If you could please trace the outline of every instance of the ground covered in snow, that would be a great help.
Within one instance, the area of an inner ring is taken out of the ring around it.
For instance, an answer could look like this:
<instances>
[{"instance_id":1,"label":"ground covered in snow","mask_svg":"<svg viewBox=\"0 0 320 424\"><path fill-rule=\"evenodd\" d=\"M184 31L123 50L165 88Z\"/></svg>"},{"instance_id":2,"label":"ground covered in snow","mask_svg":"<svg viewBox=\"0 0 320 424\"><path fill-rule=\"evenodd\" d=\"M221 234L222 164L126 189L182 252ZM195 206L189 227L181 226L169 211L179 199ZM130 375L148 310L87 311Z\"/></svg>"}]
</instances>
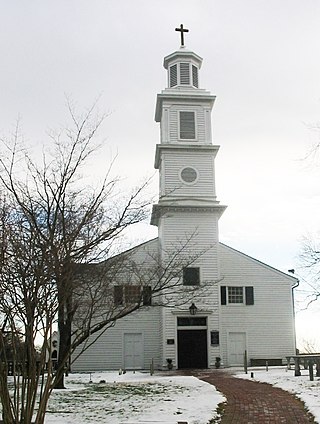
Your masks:
<instances>
[{"instance_id":1,"label":"ground covered in snow","mask_svg":"<svg viewBox=\"0 0 320 424\"><path fill-rule=\"evenodd\" d=\"M157 375L151 376L146 373L138 373L128 372L122 375L109 372L82 374L70 374L66 379L67 390L55 390L50 399L46 420L46 424L105 424L167 423L175 424L179 421L185 421L191 424L208 424L212 418L217 416L216 411L217 405L225 400L221 394L217 392L213 386L190 376L170 376Z\"/></svg>"},{"instance_id":2,"label":"ground covered in snow","mask_svg":"<svg viewBox=\"0 0 320 424\"><path fill-rule=\"evenodd\" d=\"M151 376L147 373L131 372L121 375L111 372L71 374L66 378L66 390L55 390L50 399L45 424L143 424L148 423L175 424L179 421L184 421L190 424L208 424L219 422L216 410L218 404L226 400L212 385L190 376L167 376L163 374ZM254 373L254 381L266 382L295 394L305 402L306 406L315 417L316 421L320 424L320 378L316 377L310 382L307 370L301 370L302 377L294 377L294 370L287 370L283 367L269 367L268 372L261 368L249 368L248 374L232 369L226 369L237 377L251 379L251 372Z\"/></svg>"},{"instance_id":3,"label":"ground covered in snow","mask_svg":"<svg viewBox=\"0 0 320 424\"><path fill-rule=\"evenodd\" d=\"M249 369L248 374L242 373L237 373L237 377L243 378L269 383L276 387L281 388L289 392L293 393L303 401L308 409L314 416L317 422L320 423L320 378L315 376L314 381L310 381L308 370L301 369L301 376L297 377L294 376L294 369L288 370L285 368L271 368L267 371L261 368L255 369ZM253 372L254 378L251 378L251 372Z\"/></svg>"}]
</instances>

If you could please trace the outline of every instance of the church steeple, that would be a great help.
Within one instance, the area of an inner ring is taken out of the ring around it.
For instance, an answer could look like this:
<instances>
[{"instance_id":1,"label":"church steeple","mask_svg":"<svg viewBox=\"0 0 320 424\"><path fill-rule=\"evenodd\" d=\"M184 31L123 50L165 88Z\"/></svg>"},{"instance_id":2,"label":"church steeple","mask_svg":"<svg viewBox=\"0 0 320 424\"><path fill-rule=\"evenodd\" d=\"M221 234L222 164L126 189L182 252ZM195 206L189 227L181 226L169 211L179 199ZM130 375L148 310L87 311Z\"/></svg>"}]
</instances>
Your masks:
<instances>
[{"instance_id":1,"label":"church steeple","mask_svg":"<svg viewBox=\"0 0 320 424\"><path fill-rule=\"evenodd\" d=\"M214 104L215 98L209 91L199 88L199 73L202 63L202 58L192 51L188 50L181 39L182 44L180 49L166 56L163 63L168 75L168 83L166 88L157 96L157 100L155 118L156 122L160 122L161 130L161 144L166 143L182 144L183 143L212 144L211 123L211 111Z\"/></svg>"},{"instance_id":2,"label":"church steeple","mask_svg":"<svg viewBox=\"0 0 320 424\"><path fill-rule=\"evenodd\" d=\"M215 98L210 92L198 87L199 71L203 59L195 53L185 48L183 38L181 38L181 48L164 58L164 67L168 72L168 86L157 97L155 120L160 123L160 144L156 145L155 168L159 169L160 179L160 192L158 205L154 205L151 223L159 226L159 217L163 215L168 208L184 208L184 212L189 208L196 208L199 216L210 208L214 222L223 213L225 206L220 205L216 197L214 159L220 147L212 144L211 113L214 104Z\"/></svg>"}]
</instances>

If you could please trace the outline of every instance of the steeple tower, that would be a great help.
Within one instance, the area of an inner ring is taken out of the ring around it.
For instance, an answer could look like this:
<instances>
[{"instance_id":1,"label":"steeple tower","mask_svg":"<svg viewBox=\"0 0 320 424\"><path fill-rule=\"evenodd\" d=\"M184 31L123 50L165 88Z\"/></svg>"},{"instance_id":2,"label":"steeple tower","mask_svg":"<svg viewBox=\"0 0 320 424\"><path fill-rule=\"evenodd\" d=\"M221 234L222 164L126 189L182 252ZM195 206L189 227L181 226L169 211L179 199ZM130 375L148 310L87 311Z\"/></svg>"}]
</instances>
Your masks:
<instances>
[{"instance_id":1,"label":"steeple tower","mask_svg":"<svg viewBox=\"0 0 320 424\"><path fill-rule=\"evenodd\" d=\"M205 286L210 282L210 288L206 293L193 298L193 302L197 307L197 314L207 326L207 330L217 330L219 326L219 315L212 305L219 305L219 296L217 282L219 278L218 243L218 221L226 207L220 204L216 197L214 160L220 147L212 144L211 113L215 99L211 93L199 87L199 72L202 62L202 58L184 46L184 40L181 35L181 48L164 58L164 66L168 74L168 86L157 96L155 120L160 123L160 144L156 144L155 168L159 170L160 191L158 203L153 206L151 224L158 226L160 253L164 264L174 256L179 245L183 244L183 257L195 258L183 271L182 286L198 285ZM166 341L175 337L174 329L179 327L182 318L190 315L189 305L179 306L174 297L168 302L176 308L165 308L162 312L163 332L163 358L175 357L179 367L183 367L183 344L187 340L183 338L186 333L182 333L177 352L175 346L167 345ZM206 347L202 350L206 354L201 359L203 368L212 365L213 357L221 355L218 347L210 349L210 353ZM184 26L180 26L181 32Z\"/></svg>"},{"instance_id":2,"label":"steeple tower","mask_svg":"<svg viewBox=\"0 0 320 424\"><path fill-rule=\"evenodd\" d=\"M168 74L168 87L158 94L157 99L155 117L156 122L160 122L160 144L156 145L155 166L160 172L160 196L158 205L154 205L151 224L157 225L162 205L172 205L179 206L185 205L201 207L211 207L215 209L215 213L219 216L223 213L225 206L221 206L216 198L215 183L214 159L220 147L212 144L211 113L216 97L204 89L199 89L199 72L203 59L195 53L189 50L183 45L176 51L164 58L164 66Z\"/></svg>"}]
</instances>

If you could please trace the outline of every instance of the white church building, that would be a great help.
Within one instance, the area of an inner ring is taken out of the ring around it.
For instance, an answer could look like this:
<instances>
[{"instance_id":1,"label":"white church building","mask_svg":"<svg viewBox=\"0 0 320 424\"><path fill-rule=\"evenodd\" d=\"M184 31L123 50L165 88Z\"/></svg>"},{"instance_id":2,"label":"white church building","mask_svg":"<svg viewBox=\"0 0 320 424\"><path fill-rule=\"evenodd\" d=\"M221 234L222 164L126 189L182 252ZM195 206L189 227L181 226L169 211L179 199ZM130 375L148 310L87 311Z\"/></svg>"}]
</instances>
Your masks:
<instances>
[{"instance_id":1,"label":"white church building","mask_svg":"<svg viewBox=\"0 0 320 424\"><path fill-rule=\"evenodd\" d=\"M149 369L152 362L155 369L165 369L170 361L176 369L193 368L214 368L218 357L224 367L243 365L245 353L249 364L261 364L268 360L270 364L279 364L289 355L295 354L295 340L293 290L297 283L297 279L219 242L218 222L226 208L217 198L215 184L215 159L220 147L212 143L211 114L216 96L198 86L202 58L185 47L182 38L182 45L178 50L164 58L164 67L168 74L168 86L157 96L155 118L160 124L160 143L155 145L155 167L159 172L159 201L153 206L151 225L158 226L158 238L135 247L130 251L131 257L142 264L151 252L160 252L163 261L170 259L170 253L188 239L183 250L184 255L194 258L190 264L183 269L179 297L184 290L203 285L205 289L192 292L192 297L185 303L178 301L174 293L169 302L143 308L119 320L73 363L72 371L84 371L114 369Z\"/></svg>"}]
</instances>

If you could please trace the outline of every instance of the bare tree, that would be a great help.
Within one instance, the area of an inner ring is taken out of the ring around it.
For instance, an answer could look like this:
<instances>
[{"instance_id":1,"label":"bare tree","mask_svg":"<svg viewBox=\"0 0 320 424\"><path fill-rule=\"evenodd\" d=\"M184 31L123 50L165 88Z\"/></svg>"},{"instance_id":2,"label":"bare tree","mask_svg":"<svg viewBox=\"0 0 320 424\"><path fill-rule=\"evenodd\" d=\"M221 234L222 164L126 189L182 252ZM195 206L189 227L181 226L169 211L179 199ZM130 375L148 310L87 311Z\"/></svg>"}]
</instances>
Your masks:
<instances>
[{"instance_id":1,"label":"bare tree","mask_svg":"<svg viewBox=\"0 0 320 424\"><path fill-rule=\"evenodd\" d=\"M148 214L149 201L145 199L146 181L126 196L118 190L118 179L112 178L109 169L99 189L93 189L83 184L81 177L84 165L95 150L94 138L103 118L94 119L94 108L79 118L69 106L73 126L52 138L53 151L44 153L42 164L37 163L20 143L18 129L9 143L3 142L4 150L0 163L1 220L0 225L1 248L0 291L0 343L1 353L0 372L2 413L4 424L21 422L28 424L34 419L37 424L43 424L49 397L54 388L64 388L63 377L72 356L73 360L118 319L142 307L150 307L151 299L153 304L169 304L173 294L182 303L191 298L196 287L186 291L181 289L181 270L198 259L203 252L185 255L186 248L192 241L193 235L180 242L171 252L150 252L147 256L148 263L137 265L130 251L116 256L112 255L114 244L127 228L144 220ZM52 359L52 332L56 324L59 332L59 353L56 365ZM12 362L5 352L6 341L10 335L14 338L20 337L23 346L12 348ZM116 295L117 280L120 275L126 298Z\"/></svg>"},{"instance_id":2,"label":"bare tree","mask_svg":"<svg viewBox=\"0 0 320 424\"><path fill-rule=\"evenodd\" d=\"M303 290L305 307L308 307L312 303L318 300L320 296L320 245L318 239L310 236L304 237L300 254L302 286L301 290Z\"/></svg>"}]
</instances>

